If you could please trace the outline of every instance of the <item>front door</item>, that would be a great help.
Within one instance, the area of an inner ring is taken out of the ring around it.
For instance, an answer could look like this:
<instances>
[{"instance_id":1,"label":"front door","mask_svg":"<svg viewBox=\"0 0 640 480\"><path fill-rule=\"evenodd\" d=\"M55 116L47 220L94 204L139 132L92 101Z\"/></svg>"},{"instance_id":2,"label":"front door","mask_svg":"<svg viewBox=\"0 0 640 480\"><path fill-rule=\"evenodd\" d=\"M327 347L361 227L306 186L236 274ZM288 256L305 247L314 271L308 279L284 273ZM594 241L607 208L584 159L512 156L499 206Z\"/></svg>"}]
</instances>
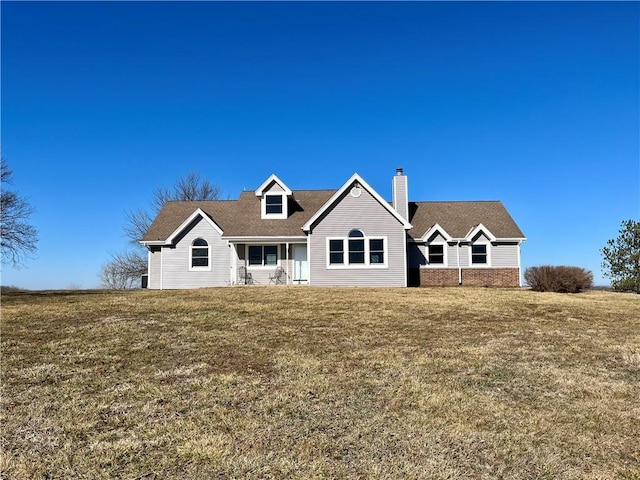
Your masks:
<instances>
[{"instance_id":1,"label":"front door","mask_svg":"<svg viewBox=\"0 0 640 480\"><path fill-rule=\"evenodd\" d=\"M294 269L293 282L300 283L307 282L308 278L307 246L303 244L299 245L293 245L293 253Z\"/></svg>"}]
</instances>

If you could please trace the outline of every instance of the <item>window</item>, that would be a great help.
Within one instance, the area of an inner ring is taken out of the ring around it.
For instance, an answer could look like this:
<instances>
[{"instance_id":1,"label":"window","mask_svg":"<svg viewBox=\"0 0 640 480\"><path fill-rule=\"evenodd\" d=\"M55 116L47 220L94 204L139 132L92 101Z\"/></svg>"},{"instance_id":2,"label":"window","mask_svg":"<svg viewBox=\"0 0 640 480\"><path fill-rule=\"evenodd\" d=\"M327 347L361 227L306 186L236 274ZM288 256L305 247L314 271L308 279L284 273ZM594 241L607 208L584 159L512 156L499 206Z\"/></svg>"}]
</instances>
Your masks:
<instances>
[{"instance_id":1,"label":"window","mask_svg":"<svg viewBox=\"0 0 640 480\"><path fill-rule=\"evenodd\" d=\"M384 239L369 239L369 252L370 264L384 264Z\"/></svg>"},{"instance_id":2,"label":"window","mask_svg":"<svg viewBox=\"0 0 640 480\"><path fill-rule=\"evenodd\" d=\"M365 264L365 246L364 235L361 231L357 230L352 230L349 234L349 264Z\"/></svg>"},{"instance_id":3,"label":"window","mask_svg":"<svg viewBox=\"0 0 640 480\"><path fill-rule=\"evenodd\" d=\"M277 252L278 248L277 245L267 245L263 246L255 245L249 245L249 265L256 266L266 266L277 265Z\"/></svg>"},{"instance_id":4,"label":"window","mask_svg":"<svg viewBox=\"0 0 640 480\"><path fill-rule=\"evenodd\" d=\"M385 249L386 239L379 237L366 237L362 231L358 230L351 230L347 237L327 239L327 266L340 267L348 266L361 267L377 266L378 267L386 267L386 258Z\"/></svg>"},{"instance_id":5,"label":"window","mask_svg":"<svg viewBox=\"0 0 640 480\"><path fill-rule=\"evenodd\" d=\"M266 195L265 200L265 211L267 215L272 214L283 214L283 195Z\"/></svg>"},{"instance_id":6,"label":"window","mask_svg":"<svg viewBox=\"0 0 640 480\"><path fill-rule=\"evenodd\" d=\"M344 241L341 239L338 240L334 239L329 241L329 264L344 264Z\"/></svg>"},{"instance_id":7,"label":"window","mask_svg":"<svg viewBox=\"0 0 640 480\"><path fill-rule=\"evenodd\" d=\"M210 250L207 241L201 238L196 238L198 239L194 240L191 246L191 262L190 264L192 269L210 269L209 254Z\"/></svg>"},{"instance_id":8,"label":"window","mask_svg":"<svg viewBox=\"0 0 640 480\"><path fill-rule=\"evenodd\" d=\"M472 253L472 264L487 264L487 245L471 245Z\"/></svg>"},{"instance_id":9,"label":"window","mask_svg":"<svg viewBox=\"0 0 640 480\"><path fill-rule=\"evenodd\" d=\"M428 260L429 264L444 264L444 245L428 245Z\"/></svg>"}]
</instances>

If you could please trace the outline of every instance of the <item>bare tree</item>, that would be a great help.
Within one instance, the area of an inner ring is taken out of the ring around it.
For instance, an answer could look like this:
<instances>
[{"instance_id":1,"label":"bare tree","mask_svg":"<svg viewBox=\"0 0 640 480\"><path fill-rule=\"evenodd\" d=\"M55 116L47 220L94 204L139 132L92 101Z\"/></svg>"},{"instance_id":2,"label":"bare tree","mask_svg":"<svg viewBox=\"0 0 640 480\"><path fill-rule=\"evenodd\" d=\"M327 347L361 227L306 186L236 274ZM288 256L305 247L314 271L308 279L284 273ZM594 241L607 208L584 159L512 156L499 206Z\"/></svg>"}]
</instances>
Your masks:
<instances>
[{"instance_id":1,"label":"bare tree","mask_svg":"<svg viewBox=\"0 0 640 480\"><path fill-rule=\"evenodd\" d=\"M168 201L192 201L215 200L220 198L221 194L221 189L206 179L202 179L199 174L191 172L185 176L178 179L172 188L157 188L151 203L152 211L141 209L133 210L128 212L126 218L127 222L124 227L124 231L130 242L137 246L139 241L150 226L154 218L157 214Z\"/></svg>"},{"instance_id":2,"label":"bare tree","mask_svg":"<svg viewBox=\"0 0 640 480\"><path fill-rule=\"evenodd\" d=\"M29 203L15 192L7 189L7 184L12 184L11 177L13 173L3 157L0 161L0 183L1 187L0 198L0 243L2 255L2 263L18 267L22 266L24 259L32 254L37 250L38 232L27 220L34 210Z\"/></svg>"},{"instance_id":3,"label":"bare tree","mask_svg":"<svg viewBox=\"0 0 640 480\"><path fill-rule=\"evenodd\" d=\"M151 203L151 210L140 209L129 211L126 216L126 223L123 229L129 243L137 248L112 254L112 259L101 268L100 276L103 286L110 289L127 289L136 288L142 275L147 274L147 259L146 250L138 243L150 226L154 218L168 201L186 201L215 200L220 197L221 191L219 187L195 173L190 173L178 179L172 188L157 188Z\"/></svg>"},{"instance_id":4,"label":"bare tree","mask_svg":"<svg viewBox=\"0 0 640 480\"><path fill-rule=\"evenodd\" d=\"M112 260L103 265L99 275L104 288L116 290L125 290L139 287L142 275L147 272L146 259L139 252L127 251L111 254Z\"/></svg>"}]
</instances>

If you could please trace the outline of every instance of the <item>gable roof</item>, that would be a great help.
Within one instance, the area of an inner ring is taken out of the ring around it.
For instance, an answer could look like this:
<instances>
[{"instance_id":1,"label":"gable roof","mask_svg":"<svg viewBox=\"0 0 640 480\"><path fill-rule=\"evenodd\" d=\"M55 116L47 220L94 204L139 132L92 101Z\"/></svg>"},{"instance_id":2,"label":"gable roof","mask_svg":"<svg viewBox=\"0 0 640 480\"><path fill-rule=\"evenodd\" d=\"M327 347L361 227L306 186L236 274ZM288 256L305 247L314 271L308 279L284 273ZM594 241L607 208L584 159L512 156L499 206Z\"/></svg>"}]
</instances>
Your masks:
<instances>
[{"instance_id":1,"label":"gable roof","mask_svg":"<svg viewBox=\"0 0 640 480\"><path fill-rule=\"evenodd\" d=\"M404 228L408 230L411 226L388 202L381 198L379 194L365 181L356 173L354 173L349 180L346 181L340 189L336 191L330 199L306 222L302 228L305 231L309 231L314 223L321 217L323 213L331 207L344 193L344 192L356 182L362 187L366 189L384 208L402 224Z\"/></svg>"},{"instance_id":2,"label":"gable roof","mask_svg":"<svg viewBox=\"0 0 640 480\"><path fill-rule=\"evenodd\" d=\"M409 202L410 222L414 227L407 233L415 239L422 239L428 231L432 230L433 226L437 225L454 239L464 239L480 225L497 239L525 240L525 236L500 201L442 201L440 202Z\"/></svg>"},{"instance_id":3,"label":"gable roof","mask_svg":"<svg viewBox=\"0 0 640 480\"><path fill-rule=\"evenodd\" d=\"M210 217L222 231L225 237L234 237L303 236L302 227L315 212L334 194L336 190L296 190L289 199L289 217L285 219L261 219L260 197L256 197L253 191L244 191L237 200L205 201L170 201L165 204L141 240L143 243L165 241L198 209Z\"/></svg>"},{"instance_id":4,"label":"gable roof","mask_svg":"<svg viewBox=\"0 0 640 480\"><path fill-rule=\"evenodd\" d=\"M261 186L256 189L255 194L257 196L262 196L265 190L273 183L277 183L283 190L286 195L292 195L292 191L273 173Z\"/></svg>"},{"instance_id":5,"label":"gable roof","mask_svg":"<svg viewBox=\"0 0 640 480\"><path fill-rule=\"evenodd\" d=\"M409 221L403 217L356 173L338 190L295 190L288 197L288 219L261 219L261 198L253 191L243 191L237 200L195 201L170 201L162 208L141 240L145 244L168 244L199 215L226 238L236 239L270 237L303 237L305 232L356 182L364 188L408 230L408 235L416 240L421 240L438 230L449 240L465 240L482 229L491 239L520 241L526 238L500 201L471 201L409 202ZM278 179L273 175L259 188L265 188Z\"/></svg>"}]
</instances>

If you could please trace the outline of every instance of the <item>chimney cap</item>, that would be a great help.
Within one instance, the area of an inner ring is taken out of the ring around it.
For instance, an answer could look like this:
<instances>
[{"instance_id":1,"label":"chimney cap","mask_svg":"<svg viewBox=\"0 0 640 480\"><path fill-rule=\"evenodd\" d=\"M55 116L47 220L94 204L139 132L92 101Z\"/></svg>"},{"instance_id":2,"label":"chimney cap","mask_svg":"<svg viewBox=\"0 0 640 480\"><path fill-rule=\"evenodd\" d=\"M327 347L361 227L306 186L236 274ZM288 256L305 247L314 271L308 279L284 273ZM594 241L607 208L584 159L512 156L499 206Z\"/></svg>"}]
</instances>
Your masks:
<instances>
[{"instance_id":1,"label":"chimney cap","mask_svg":"<svg viewBox=\"0 0 640 480\"><path fill-rule=\"evenodd\" d=\"M396 175L403 175L403 168L396 168Z\"/></svg>"}]
</instances>

